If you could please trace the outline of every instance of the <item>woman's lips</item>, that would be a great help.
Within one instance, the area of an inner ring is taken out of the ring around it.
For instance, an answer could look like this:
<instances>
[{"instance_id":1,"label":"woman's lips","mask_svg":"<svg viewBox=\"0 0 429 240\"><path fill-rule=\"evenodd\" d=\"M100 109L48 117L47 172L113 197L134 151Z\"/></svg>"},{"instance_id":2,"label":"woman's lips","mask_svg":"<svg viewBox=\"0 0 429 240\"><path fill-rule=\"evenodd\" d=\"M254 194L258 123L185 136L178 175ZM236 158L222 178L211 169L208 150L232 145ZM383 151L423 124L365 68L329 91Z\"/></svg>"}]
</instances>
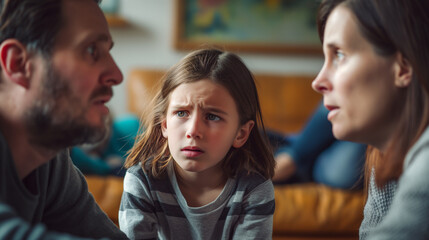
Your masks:
<instances>
[{"instance_id":1,"label":"woman's lips","mask_svg":"<svg viewBox=\"0 0 429 240\"><path fill-rule=\"evenodd\" d=\"M181 149L181 152L187 157L194 158L192 157L197 157L203 154L204 152L204 151L197 147L185 147Z\"/></svg>"},{"instance_id":2,"label":"woman's lips","mask_svg":"<svg viewBox=\"0 0 429 240\"><path fill-rule=\"evenodd\" d=\"M327 118L329 121L333 121L332 120L338 112L339 111L339 107L334 106L330 105L326 105L325 107L327 108L329 112Z\"/></svg>"}]
</instances>

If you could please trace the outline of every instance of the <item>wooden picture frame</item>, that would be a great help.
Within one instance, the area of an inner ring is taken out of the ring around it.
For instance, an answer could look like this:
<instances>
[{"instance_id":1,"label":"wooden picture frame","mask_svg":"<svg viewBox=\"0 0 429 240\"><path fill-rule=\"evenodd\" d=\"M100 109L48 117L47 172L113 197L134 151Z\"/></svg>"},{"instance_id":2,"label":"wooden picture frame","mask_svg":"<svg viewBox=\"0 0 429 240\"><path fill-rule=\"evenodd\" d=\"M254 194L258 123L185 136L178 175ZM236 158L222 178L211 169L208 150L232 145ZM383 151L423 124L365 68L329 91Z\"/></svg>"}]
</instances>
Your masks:
<instances>
[{"instance_id":1,"label":"wooden picture frame","mask_svg":"<svg viewBox=\"0 0 429 240\"><path fill-rule=\"evenodd\" d=\"M191 50L200 48L204 46L215 46L229 51L240 52L288 54L322 55L322 47L317 34L316 15L318 4L318 0L281 0L277 1L255 0L175 0L174 33L173 45L176 50Z\"/></svg>"}]
</instances>

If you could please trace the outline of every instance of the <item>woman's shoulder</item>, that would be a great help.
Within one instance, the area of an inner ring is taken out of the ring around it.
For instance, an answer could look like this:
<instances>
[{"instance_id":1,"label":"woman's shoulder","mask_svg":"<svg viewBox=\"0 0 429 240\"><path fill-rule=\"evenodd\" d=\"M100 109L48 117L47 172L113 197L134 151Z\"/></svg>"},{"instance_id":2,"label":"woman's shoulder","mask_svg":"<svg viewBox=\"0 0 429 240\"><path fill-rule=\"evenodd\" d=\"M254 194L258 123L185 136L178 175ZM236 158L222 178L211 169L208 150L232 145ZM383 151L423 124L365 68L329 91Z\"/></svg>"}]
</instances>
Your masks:
<instances>
[{"instance_id":1,"label":"woman's shoulder","mask_svg":"<svg viewBox=\"0 0 429 240\"><path fill-rule=\"evenodd\" d=\"M428 126L415 144L413 146L407 154L404 163L404 169L406 169L415 164L416 161L421 161L428 162L429 154L429 128Z\"/></svg>"},{"instance_id":2,"label":"woman's shoulder","mask_svg":"<svg viewBox=\"0 0 429 240\"><path fill-rule=\"evenodd\" d=\"M407 154L404 164L404 169L402 174L399 180L399 187L405 187L411 191L415 191L420 192L424 191L429 193L429 188L427 188L427 182L429 182L429 128L425 130L425 131Z\"/></svg>"}]
</instances>

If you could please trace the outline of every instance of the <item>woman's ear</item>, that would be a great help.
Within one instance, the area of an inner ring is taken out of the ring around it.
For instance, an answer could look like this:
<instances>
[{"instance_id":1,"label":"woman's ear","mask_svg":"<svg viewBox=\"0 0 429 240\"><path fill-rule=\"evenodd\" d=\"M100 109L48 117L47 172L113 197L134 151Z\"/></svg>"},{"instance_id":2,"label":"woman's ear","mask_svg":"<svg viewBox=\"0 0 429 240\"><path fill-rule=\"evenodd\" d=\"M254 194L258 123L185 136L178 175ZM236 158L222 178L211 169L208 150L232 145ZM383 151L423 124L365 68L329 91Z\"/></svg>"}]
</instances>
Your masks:
<instances>
[{"instance_id":1,"label":"woman's ear","mask_svg":"<svg viewBox=\"0 0 429 240\"><path fill-rule=\"evenodd\" d=\"M395 85L400 88L404 88L409 86L412 80L413 72L413 68L411 64L408 59L405 58L402 54L403 53L397 53L395 63L396 61L395 81Z\"/></svg>"},{"instance_id":2,"label":"woman's ear","mask_svg":"<svg viewBox=\"0 0 429 240\"><path fill-rule=\"evenodd\" d=\"M20 85L28 89L29 85L30 68L28 62L28 52L25 46L19 41L15 39L7 39L1 43L0 48L0 64L2 68L4 75L11 80L11 81Z\"/></svg>"},{"instance_id":3,"label":"woman's ear","mask_svg":"<svg viewBox=\"0 0 429 240\"><path fill-rule=\"evenodd\" d=\"M236 136L232 145L235 148L239 148L245 144L255 123L254 122L253 120L249 120L249 121L242 125L238 131Z\"/></svg>"}]
</instances>

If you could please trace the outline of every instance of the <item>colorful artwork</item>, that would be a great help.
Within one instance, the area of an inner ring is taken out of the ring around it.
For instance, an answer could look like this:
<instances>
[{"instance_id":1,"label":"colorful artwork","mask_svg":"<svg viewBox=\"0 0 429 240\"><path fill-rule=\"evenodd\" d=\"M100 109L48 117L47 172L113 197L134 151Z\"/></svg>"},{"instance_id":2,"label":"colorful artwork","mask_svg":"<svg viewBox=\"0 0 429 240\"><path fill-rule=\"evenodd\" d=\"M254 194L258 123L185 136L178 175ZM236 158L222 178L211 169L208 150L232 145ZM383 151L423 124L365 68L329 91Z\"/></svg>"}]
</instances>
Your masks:
<instances>
[{"instance_id":1,"label":"colorful artwork","mask_svg":"<svg viewBox=\"0 0 429 240\"><path fill-rule=\"evenodd\" d=\"M269 51L275 51L313 53L321 53L321 47L316 28L316 13L319 2L315 0L176 0L178 2L179 19L176 20L180 30L177 37L178 42L186 43L190 43L190 45L200 43L213 43L227 46L246 46L248 50L257 49Z\"/></svg>"}]
</instances>

